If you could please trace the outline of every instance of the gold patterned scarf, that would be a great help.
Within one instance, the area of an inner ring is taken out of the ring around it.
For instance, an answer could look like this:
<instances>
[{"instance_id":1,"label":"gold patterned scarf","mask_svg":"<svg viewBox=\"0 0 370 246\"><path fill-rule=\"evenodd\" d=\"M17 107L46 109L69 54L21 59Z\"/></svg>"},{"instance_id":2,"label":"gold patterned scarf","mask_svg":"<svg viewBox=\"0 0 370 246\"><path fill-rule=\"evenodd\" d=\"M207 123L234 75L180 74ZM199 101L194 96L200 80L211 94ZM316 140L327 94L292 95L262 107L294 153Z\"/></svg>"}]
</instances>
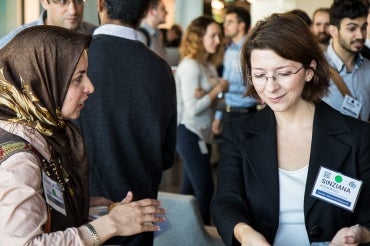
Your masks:
<instances>
[{"instance_id":1,"label":"gold patterned scarf","mask_svg":"<svg viewBox=\"0 0 370 246\"><path fill-rule=\"evenodd\" d=\"M0 51L0 119L29 126L41 133L47 141L50 147L52 164L57 164L59 169L66 173L65 182L66 190L65 195L73 220L72 224L66 226L78 226L86 222L88 210L88 164L84 144L80 133L76 126L70 121L61 119L61 108L69 87L71 79L82 52L86 49L92 37L59 27L42 25L28 28L18 34L5 46Z\"/></svg>"},{"instance_id":2,"label":"gold patterned scarf","mask_svg":"<svg viewBox=\"0 0 370 246\"><path fill-rule=\"evenodd\" d=\"M50 126L60 128L64 128L64 123L59 108L56 109L56 114L58 117L58 121L55 121L49 112L42 105L37 97L33 94L28 85L24 82L22 77L20 77L21 86L20 91L8 81L5 79L4 72L4 68L0 68L0 104L8 108L16 114L16 118L9 118L8 120L12 122L23 124L34 128L44 135L48 136L52 136L52 129L45 127ZM44 121L44 124L40 123Z\"/></svg>"}]
</instances>

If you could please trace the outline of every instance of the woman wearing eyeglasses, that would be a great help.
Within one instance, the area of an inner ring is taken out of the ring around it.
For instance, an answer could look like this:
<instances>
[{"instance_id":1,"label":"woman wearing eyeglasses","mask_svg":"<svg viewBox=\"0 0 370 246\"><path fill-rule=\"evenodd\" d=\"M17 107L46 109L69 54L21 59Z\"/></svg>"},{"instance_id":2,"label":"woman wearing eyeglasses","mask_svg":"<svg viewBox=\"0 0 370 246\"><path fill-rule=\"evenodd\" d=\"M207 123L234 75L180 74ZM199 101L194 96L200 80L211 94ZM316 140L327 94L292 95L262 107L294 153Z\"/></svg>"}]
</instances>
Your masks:
<instances>
[{"instance_id":1,"label":"woman wearing eyeglasses","mask_svg":"<svg viewBox=\"0 0 370 246\"><path fill-rule=\"evenodd\" d=\"M341 114L320 100L328 92L329 78L328 65L319 47L303 21L293 14L274 14L256 25L242 49L242 71L248 88L247 95L251 95L264 101L268 106L253 115L247 115L228 124L225 130L218 173L217 189L212 205L212 209L214 221L226 245L259 246L263 245L286 246L294 245L304 246L314 242L325 242L331 245L356 245L370 241L370 209L370 125Z\"/></svg>"},{"instance_id":2,"label":"woman wearing eyeglasses","mask_svg":"<svg viewBox=\"0 0 370 246\"><path fill-rule=\"evenodd\" d=\"M87 75L87 49L92 37L58 27L45 25L28 28L17 35L10 43L0 50L0 245L99 245L113 236L128 236L143 232L160 230L156 222L163 222L164 211L156 199L144 199L133 202L133 195L130 191L122 202L116 203L102 197L89 198L88 173L88 163L84 143L79 131L72 121L78 118L89 95L94 92L94 88ZM100 217L88 223L89 207L99 206L101 212ZM107 206L111 207L109 214Z\"/></svg>"}]
</instances>

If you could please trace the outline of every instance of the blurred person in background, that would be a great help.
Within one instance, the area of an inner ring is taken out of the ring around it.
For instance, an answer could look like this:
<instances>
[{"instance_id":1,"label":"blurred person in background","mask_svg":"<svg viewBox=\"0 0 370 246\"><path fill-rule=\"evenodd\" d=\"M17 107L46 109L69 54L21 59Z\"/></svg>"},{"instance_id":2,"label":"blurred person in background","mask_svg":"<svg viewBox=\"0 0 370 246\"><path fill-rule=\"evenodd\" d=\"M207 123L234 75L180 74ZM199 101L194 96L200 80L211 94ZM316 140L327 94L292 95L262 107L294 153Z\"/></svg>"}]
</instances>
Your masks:
<instances>
[{"instance_id":1,"label":"blurred person in background","mask_svg":"<svg viewBox=\"0 0 370 246\"><path fill-rule=\"evenodd\" d=\"M333 2L330 8L330 26L329 28L332 39L325 53L327 59L331 68L331 83L329 88L330 92L323 100L338 111L356 118L368 121L370 117L370 61L364 58L360 53L364 46L367 34L367 28L368 4L362 0L338 0Z\"/></svg>"},{"instance_id":2,"label":"blurred person in background","mask_svg":"<svg viewBox=\"0 0 370 246\"><path fill-rule=\"evenodd\" d=\"M160 37L160 32L159 25L166 23L166 17L168 13L166 8L162 0L150 0L150 4L145 16L144 16L138 29L138 36L139 40L145 44L157 54L164 59L167 59L166 51L165 49L165 45Z\"/></svg>"},{"instance_id":3,"label":"blurred person in background","mask_svg":"<svg viewBox=\"0 0 370 246\"><path fill-rule=\"evenodd\" d=\"M169 47L177 47L180 45L182 37L183 32L181 26L177 24L174 24L167 30L166 35L166 46Z\"/></svg>"},{"instance_id":4,"label":"blurred person in background","mask_svg":"<svg viewBox=\"0 0 370 246\"><path fill-rule=\"evenodd\" d=\"M313 34L316 38L322 50L325 51L328 45L331 38L330 31L329 33L330 17L329 8L319 8L314 11L312 21L311 30Z\"/></svg>"},{"instance_id":5,"label":"blurred person in background","mask_svg":"<svg viewBox=\"0 0 370 246\"><path fill-rule=\"evenodd\" d=\"M0 49L5 45L18 33L28 27L39 25L53 25L63 27L75 31L82 33L88 34L92 34L96 26L90 23L83 21L84 2L87 0L40 0L43 10L38 20L25 24L15 29L5 36L0 40Z\"/></svg>"},{"instance_id":6,"label":"blurred person in background","mask_svg":"<svg viewBox=\"0 0 370 246\"><path fill-rule=\"evenodd\" d=\"M242 46L246 39L247 33L249 32L251 20L249 11L242 7L229 7L226 11L224 23L223 25L225 37L231 40L226 47L223 62L223 70L222 77L229 82L229 90L221 95L224 97L225 104L222 108L218 108L218 111L216 111L212 126L213 133L218 134L222 132L222 123L226 123L232 119L237 118L246 114L256 112L257 100L252 97L245 96L246 89L242 82L242 74L240 62L240 51Z\"/></svg>"},{"instance_id":7,"label":"blurred person in background","mask_svg":"<svg viewBox=\"0 0 370 246\"><path fill-rule=\"evenodd\" d=\"M221 30L221 26L211 17L207 16L200 16L192 21L186 30L182 41L180 47L181 60L178 66L175 74L177 97L178 123L177 132L177 141L176 148L183 163L182 193L196 196L204 224L210 225L210 203L213 195L214 187L210 159L210 144L212 140L212 132L211 128L214 111L214 106L217 101L217 95L228 90L228 82L218 77L216 66L222 63L223 53Z\"/></svg>"}]
</instances>

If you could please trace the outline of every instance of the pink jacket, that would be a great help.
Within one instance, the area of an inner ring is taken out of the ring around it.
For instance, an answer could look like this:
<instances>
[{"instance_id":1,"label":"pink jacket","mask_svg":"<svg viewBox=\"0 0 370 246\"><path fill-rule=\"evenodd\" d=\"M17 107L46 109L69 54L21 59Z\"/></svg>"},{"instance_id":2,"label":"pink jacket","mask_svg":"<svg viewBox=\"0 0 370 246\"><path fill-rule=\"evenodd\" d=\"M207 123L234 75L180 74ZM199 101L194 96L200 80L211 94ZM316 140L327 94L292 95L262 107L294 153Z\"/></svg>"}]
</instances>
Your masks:
<instances>
[{"instance_id":1,"label":"pink jacket","mask_svg":"<svg viewBox=\"0 0 370 246\"><path fill-rule=\"evenodd\" d=\"M25 152L15 153L0 165L0 245L85 245L78 233L77 228L70 228L66 230L47 234L41 229L46 222L47 214L46 203L42 195L43 191L42 186L42 173L38 159L32 154ZM33 147L37 149L42 156L49 160L50 155L46 141L38 132L28 129L22 125L10 124L4 121L0 121L0 127L27 140Z\"/></svg>"}]
</instances>

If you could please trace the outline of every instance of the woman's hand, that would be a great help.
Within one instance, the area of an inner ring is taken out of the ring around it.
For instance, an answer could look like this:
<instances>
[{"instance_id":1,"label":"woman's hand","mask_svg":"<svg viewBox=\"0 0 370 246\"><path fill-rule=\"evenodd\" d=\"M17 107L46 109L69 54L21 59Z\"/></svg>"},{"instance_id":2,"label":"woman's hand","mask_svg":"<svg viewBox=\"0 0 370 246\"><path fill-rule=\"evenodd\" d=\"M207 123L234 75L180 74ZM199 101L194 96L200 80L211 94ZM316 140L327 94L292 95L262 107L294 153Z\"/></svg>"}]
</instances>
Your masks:
<instances>
[{"instance_id":1,"label":"woman's hand","mask_svg":"<svg viewBox=\"0 0 370 246\"><path fill-rule=\"evenodd\" d=\"M90 222L90 223L95 229L99 237L101 242L103 242L114 236L128 236L144 232L160 230L160 227L154 223L163 222L165 219L163 215L165 214L165 210L160 207L160 201L153 199L145 199L133 202L133 196L132 192L128 192L126 197L119 203L115 203L108 214ZM83 226L79 228L79 232L84 241L88 242L92 242L91 236L85 227Z\"/></svg>"},{"instance_id":2,"label":"woman's hand","mask_svg":"<svg viewBox=\"0 0 370 246\"><path fill-rule=\"evenodd\" d=\"M160 230L159 226L155 225L154 223L162 222L166 219L160 215L165 215L165 210L159 207L161 203L157 200L153 199L145 199L133 202L132 203L133 196L132 192L128 192L126 198L122 200L121 204L117 204L110 212L109 215L116 225L117 229L117 235L123 236L127 236L143 232L150 231L155 231Z\"/></svg>"},{"instance_id":3,"label":"woman's hand","mask_svg":"<svg viewBox=\"0 0 370 246\"><path fill-rule=\"evenodd\" d=\"M234 228L234 234L236 238L241 244L241 246L271 246L267 241L263 235L255 230L250 226L245 223L238 223Z\"/></svg>"},{"instance_id":4,"label":"woman's hand","mask_svg":"<svg viewBox=\"0 0 370 246\"><path fill-rule=\"evenodd\" d=\"M217 135L221 134L222 130L221 125L221 120L217 119L214 119L212 123L212 132Z\"/></svg>"},{"instance_id":5,"label":"woman's hand","mask_svg":"<svg viewBox=\"0 0 370 246\"><path fill-rule=\"evenodd\" d=\"M360 244L361 243L368 243L370 240L370 233L368 229L364 227L356 225L349 227L345 227L339 230L336 234L332 240L329 245L332 246L355 246Z\"/></svg>"},{"instance_id":6,"label":"woman's hand","mask_svg":"<svg viewBox=\"0 0 370 246\"><path fill-rule=\"evenodd\" d=\"M229 87L229 82L227 80L223 79L220 78L219 81L218 85L217 85L220 91L218 92L227 92Z\"/></svg>"},{"instance_id":7,"label":"woman's hand","mask_svg":"<svg viewBox=\"0 0 370 246\"><path fill-rule=\"evenodd\" d=\"M207 92L201 88L199 87L195 90L194 95L194 96L197 100L198 99L202 98L206 93L207 95Z\"/></svg>"},{"instance_id":8,"label":"woman's hand","mask_svg":"<svg viewBox=\"0 0 370 246\"><path fill-rule=\"evenodd\" d=\"M229 83L228 81L223 79L219 79L219 81L217 85L213 87L213 88L209 93L201 88L199 87L195 89L194 96L197 100L198 99L202 98L204 95L208 94L213 102L216 98L217 99L218 94L224 92L228 91Z\"/></svg>"}]
</instances>

